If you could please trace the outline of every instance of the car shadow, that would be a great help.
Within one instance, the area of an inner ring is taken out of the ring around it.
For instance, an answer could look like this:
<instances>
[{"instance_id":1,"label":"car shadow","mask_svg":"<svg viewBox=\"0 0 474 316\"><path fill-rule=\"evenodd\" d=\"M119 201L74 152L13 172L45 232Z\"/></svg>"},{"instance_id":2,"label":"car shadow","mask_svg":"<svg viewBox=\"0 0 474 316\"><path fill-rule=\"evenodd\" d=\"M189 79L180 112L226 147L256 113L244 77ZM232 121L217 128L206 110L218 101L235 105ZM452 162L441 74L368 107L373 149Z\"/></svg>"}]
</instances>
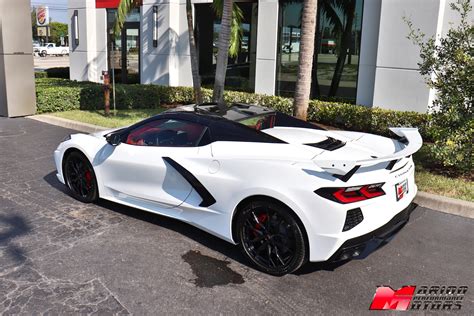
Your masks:
<instances>
[{"instance_id":1,"label":"car shadow","mask_svg":"<svg viewBox=\"0 0 474 316\"><path fill-rule=\"evenodd\" d=\"M241 252L239 247L212 235L184 222L178 220L153 213L144 211L138 209L102 199L95 204L103 208L122 215L159 226L168 229L185 236L206 247L220 253L229 258L251 269L256 269L246 258ZM345 264L350 260L333 263L326 262L318 263L308 263L293 274L298 275L303 275L320 271L333 271ZM68 195L68 191L64 185L60 183L56 177L55 172L51 172L43 178L43 179L54 188Z\"/></svg>"}]
</instances>

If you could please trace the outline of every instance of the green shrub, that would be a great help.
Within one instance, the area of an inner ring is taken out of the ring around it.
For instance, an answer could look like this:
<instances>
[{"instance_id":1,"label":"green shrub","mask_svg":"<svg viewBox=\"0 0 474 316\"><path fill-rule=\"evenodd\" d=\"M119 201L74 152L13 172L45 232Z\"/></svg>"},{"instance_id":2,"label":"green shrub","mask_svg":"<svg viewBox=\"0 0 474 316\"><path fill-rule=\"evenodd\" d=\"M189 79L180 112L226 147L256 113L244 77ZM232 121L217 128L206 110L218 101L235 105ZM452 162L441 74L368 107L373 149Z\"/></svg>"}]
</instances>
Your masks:
<instances>
[{"instance_id":1,"label":"green shrub","mask_svg":"<svg viewBox=\"0 0 474 316\"><path fill-rule=\"evenodd\" d=\"M39 71L35 72L35 78L56 78L69 79L70 77L69 67L57 67L53 68L50 68L43 71Z\"/></svg>"},{"instance_id":2,"label":"green shrub","mask_svg":"<svg viewBox=\"0 0 474 316\"><path fill-rule=\"evenodd\" d=\"M311 100L308 113L309 120L344 129L373 133L381 135L390 136L389 126L403 126L418 127L425 141L432 141L434 128L429 125L429 115L413 112L406 112L386 110L378 108L372 108L345 103L339 103L316 100ZM102 109L104 106L102 85L88 82L79 82L61 79L37 79L37 113L64 111L78 109L89 110ZM151 108L156 108L163 104L188 104L193 102L193 89L189 87L172 87L152 85L130 85L116 84L116 105L118 109ZM225 91L224 96L225 101L229 103L247 103L263 105L288 114L292 113L292 99L282 97L231 91ZM212 94L211 89L203 89L203 96L204 102L210 102Z\"/></svg>"},{"instance_id":3,"label":"green shrub","mask_svg":"<svg viewBox=\"0 0 474 316\"><path fill-rule=\"evenodd\" d=\"M472 176L474 169L474 109L473 105L474 95L474 26L469 18L472 13L472 6L469 0L459 0L450 4L452 10L460 16L459 23L452 25L445 35L439 38L434 37L427 38L419 29L415 29L411 21L407 21L410 31L408 38L412 40L420 49L420 59L419 66L421 75L423 75L428 86L436 90L436 96L430 109L432 114L432 123L436 127L433 137L435 142L431 149L432 154L447 167L454 167Z\"/></svg>"}]
</instances>

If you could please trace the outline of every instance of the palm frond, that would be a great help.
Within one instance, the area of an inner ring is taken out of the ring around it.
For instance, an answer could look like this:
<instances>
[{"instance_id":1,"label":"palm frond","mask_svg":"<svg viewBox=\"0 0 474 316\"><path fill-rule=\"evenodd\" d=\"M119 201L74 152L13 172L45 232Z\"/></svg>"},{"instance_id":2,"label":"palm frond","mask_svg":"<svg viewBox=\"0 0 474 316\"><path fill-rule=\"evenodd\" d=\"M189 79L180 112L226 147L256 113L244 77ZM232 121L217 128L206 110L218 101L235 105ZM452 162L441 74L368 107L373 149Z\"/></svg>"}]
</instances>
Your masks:
<instances>
[{"instance_id":1,"label":"palm frond","mask_svg":"<svg viewBox=\"0 0 474 316\"><path fill-rule=\"evenodd\" d=\"M127 18L131 11L135 8L139 6L139 1L135 0L121 0L116 13L116 18L114 28L114 34L117 35L120 33Z\"/></svg>"},{"instance_id":2,"label":"palm frond","mask_svg":"<svg viewBox=\"0 0 474 316\"><path fill-rule=\"evenodd\" d=\"M344 13L344 6L337 0L323 0L321 4L321 8L322 12L324 12L330 23L334 25L334 32L337 34L341 33L343 29L343 22L341 19L340 14L339 16L338 11Z\"/></svg>"},{"instance_id":3,"label":"palm frond","mask_svg":"<svg viewBox=\"0 0 474 316\"><path fill-rule=\"evenodd\" d=\"M240 7L235 3L233 5L233 9L231 29L231 35L229 51L229 57L236 57L239 53L243 35L243 30L241 25L243 18L243 13Z\"/></svg>"},{"instance_id":4,"label":"palm frond","mask_svg":"<svg viewBox=\"0 0 474 316\"><path fill-rule=\"evenodd\" d=\"M243 35L243 31L241 25L244 18L242 9L234 2L233 5L232 17L231 28L231 36L229 50L229 57L235 57L239 54L242 39ZM223 0L213 0L213 7L217 17L220 18L222 17L223 5Z\"/></svg>"}]
</instances>

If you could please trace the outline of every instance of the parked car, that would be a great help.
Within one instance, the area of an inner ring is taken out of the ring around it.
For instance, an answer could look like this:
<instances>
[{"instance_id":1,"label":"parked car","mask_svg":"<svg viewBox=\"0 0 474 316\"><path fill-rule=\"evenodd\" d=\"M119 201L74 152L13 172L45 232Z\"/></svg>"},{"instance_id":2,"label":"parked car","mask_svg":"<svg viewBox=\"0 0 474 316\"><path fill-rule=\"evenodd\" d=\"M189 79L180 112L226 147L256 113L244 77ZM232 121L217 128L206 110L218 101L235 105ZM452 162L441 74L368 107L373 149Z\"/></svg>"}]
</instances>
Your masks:
<instances>
[{"instance_id":1,"label":"parked car","mask_svg":"<svg viewBox=\"0 0 474 316\"><path fill-rule=\"evenodd\" d=\"M378 245L385 243L408 222L417 190L414 177L414 163L411 155L422 147L422 139L416 128L391 128L395 139L360 132L340 131L328 131L309 123L267 108L243 104L235 104L223 115L214 103L197 106L189 106L167 111L128 127L91 134L73 134L66 138L54 152L58 180L65 184L72 196L83 202L94 202L100 198L180 220L202 229L233 244L239 244L244 255L259 269L274 276L294 272L307 262L338 261L364 257Z\"/></svg>"},{"instance_id":2,"label":"parked car","mask_svg":"<svg viewBox=\"0 0 474 316\"><path fill-rule=\"evenodd\" d=\"M36 47L33 52L38 52L38 53L41 57L45 57L49 55L54 55L59 56L68 55L69 53L69 47L65 46L58 46L57 47L55 43L48 43L44 46Z\"/></svg>"}]
</instances>

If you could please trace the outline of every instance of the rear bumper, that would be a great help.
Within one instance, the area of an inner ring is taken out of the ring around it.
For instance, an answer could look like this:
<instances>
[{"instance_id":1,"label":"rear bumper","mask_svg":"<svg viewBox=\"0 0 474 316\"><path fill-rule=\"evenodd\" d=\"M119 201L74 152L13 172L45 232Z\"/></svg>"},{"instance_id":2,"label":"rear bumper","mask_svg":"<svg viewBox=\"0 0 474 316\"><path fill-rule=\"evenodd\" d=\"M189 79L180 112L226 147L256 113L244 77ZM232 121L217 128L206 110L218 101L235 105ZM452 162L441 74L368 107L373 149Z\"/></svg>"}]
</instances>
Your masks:
<instances>
[{"instance_id":1,"label":"rear bumper","mask_svg":"<svg viewBox=\"0 0 474 316\"><path fill-rule=\"evenodd\" d=\"M361 236L347 240L342 245L331 257L328 261L330 262L334 262L351 259L360 259L364 258L374 250L387 243L397 232L401 230L408 221L411 213L418 205L414 203L412 203L396 215L386 224L375 230Z\"/></svg>"}]
</instances>

